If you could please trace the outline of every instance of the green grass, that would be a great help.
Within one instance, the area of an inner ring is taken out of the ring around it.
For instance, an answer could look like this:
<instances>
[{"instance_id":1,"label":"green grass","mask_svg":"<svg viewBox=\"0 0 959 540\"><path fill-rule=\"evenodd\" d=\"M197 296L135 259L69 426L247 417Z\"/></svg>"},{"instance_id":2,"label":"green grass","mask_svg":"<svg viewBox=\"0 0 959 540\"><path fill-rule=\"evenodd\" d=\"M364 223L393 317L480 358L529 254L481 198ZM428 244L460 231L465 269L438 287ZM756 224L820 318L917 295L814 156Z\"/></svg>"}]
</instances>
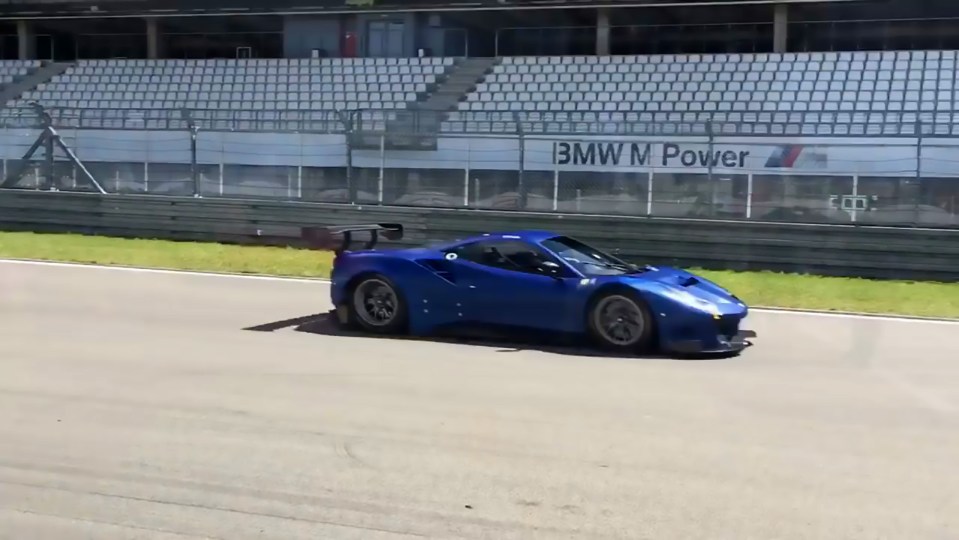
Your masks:
<instances>
[{"instance_id":1,"label":"green grass","mask_svg":"<svg viewBox=\"0 0 959 540\"><path fill-rule=\"evenodd\" d=\"M10 233L0 232L0 258L13 258L86 263L197 271L263 274L304 277L327 277L331 271L332 257L331 253L289 248L254 246L241 246L212 243L133 239L64 234Z\"/></svg>"},{"instance_id":2,"label":"green grass","mask_svg":"<svg viewBox=\"0 0 959 540\"><path fill-rule=\"evenodd\" d=\"M908 281L883 281L854 278L844 278L768 272L739 272L690 269L734 292L750 305L832 311L846 311L932 317L959 318L959 283L916 282Z\"/></svg>"},{"instance_id":3,"label":"green grass","mask_svg":"<svg viewBox=\"0 0 959 540\"><path fill-rule=\"evenodd\" d=\"M172 269L304 277L327 277L331 267L331 253L289 248L235 246L219 244L126 239L73 235L21 233L0 233L0 258L14 258ZM759 306L959 318L959 283L944 283L865 280L767 272L740 272L691 269L733 291L751 305Z\"/></svg>"}]
</instances>

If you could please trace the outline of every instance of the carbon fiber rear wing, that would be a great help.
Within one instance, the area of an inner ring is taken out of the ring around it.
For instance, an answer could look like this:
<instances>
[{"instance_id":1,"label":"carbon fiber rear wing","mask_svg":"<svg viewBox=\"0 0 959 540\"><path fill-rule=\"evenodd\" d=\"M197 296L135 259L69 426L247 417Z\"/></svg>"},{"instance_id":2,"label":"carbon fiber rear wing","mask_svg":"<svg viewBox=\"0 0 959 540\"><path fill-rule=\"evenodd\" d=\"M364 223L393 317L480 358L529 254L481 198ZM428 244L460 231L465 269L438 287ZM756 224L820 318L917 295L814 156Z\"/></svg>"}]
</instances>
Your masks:
<instances>
[{"instance_id":1,"label":"carbon fiber rear wing","mask_svg":"<svg viewBox=\"0 0 959 540\"><path fill-rule=\"evenodd\" d=\"M301 236L312 249L323 250L331 250L338 254L349 250L353 241L353 233L360 232L369 232L370 236L364 245L362 249L373 249L381 236L389 240L398 240L403 238L404 228L402 224L394 223L380 223L378 224L367 224L325 227L327 226L310 226L301 228Z\"/></svg>"}]
</instances>

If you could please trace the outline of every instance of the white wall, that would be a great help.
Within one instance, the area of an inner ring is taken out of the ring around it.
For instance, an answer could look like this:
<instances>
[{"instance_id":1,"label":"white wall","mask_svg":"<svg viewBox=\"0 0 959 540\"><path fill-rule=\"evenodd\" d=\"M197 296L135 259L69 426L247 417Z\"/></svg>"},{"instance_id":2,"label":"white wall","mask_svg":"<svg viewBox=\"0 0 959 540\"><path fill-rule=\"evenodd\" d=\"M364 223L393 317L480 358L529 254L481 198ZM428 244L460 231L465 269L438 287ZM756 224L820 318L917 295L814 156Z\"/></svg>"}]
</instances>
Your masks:
<instances>
[{"instance_id":1,"label":"white wall","mask_svg":"<svg viewBox=\"0 0 959 540\"><path fill-rule=\"evenodd\" d=\"M714 163L713 174L751 173L782 174L915 176L918 165L916 139L790 138L718 138L711 144L704 138L690 137L526 137L524 168L532 171L574 171L708 173L708 162ZM198 134L196 159L200 164L277 165L324 167L345 167L348 161L346 141L344 135L279 133L221 132L207 131ZM440 137L437 151L387 151L354 149L351 160L355 167L518 170L522 148L517 137L473 137ZM190 138L187 132L131 130L62 130L63 139L83 161L190 163ZM959 176L959 140L926 138L922 142L921 172L923 176ZM36 130L0 130L0 159L19 159L36 138Z\"/></svg>"}]
</instances>

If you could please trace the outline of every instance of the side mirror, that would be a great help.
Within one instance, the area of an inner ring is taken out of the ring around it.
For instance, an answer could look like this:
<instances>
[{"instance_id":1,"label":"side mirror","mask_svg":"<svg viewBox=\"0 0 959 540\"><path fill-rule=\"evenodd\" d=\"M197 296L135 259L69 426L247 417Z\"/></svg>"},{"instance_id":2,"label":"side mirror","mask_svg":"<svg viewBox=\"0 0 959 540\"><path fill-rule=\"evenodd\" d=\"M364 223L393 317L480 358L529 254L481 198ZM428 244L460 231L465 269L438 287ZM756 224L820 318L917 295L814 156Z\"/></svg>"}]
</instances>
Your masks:
<instances>
[{"instance_id":1,"label":"side mirror","mask_svg":"<svg viewBox=\"0 0 959 540\"><path fill-rule=\"evenodd\" d=\"M554 277L559 277L561 273L561 269L560 265L552 261L543 261L540 266L541 269L544 274Z\"/></svg>"}]
</instances>

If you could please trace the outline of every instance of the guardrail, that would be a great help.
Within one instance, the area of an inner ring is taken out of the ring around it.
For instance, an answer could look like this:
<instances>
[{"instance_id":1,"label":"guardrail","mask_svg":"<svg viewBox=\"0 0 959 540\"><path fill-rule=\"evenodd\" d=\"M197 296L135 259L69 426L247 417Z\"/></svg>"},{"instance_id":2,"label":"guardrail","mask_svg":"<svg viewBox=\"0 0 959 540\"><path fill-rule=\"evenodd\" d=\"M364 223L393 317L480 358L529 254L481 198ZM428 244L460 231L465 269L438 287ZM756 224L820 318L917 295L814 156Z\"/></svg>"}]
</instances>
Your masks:
<instances>
[{"instance_id":1,"label":"guardrail","mask_svg":"<svg viewBox=\"0 0 959 540\"><path fill-rule=\"evenodd\" d=\"M129 195L108 195L0 190L0 229L44 232L71 232L117 236L301 246L299 227L305 225L327 225L375 222L403 222L408 229L404 243L415 244L493 230L546 229L572 235L637 262L742 270L770 270L844 276L951 281L959 281L959 230L723 221L637 217L621 217L378 206Z\"/></svg>"}]
</instances>

